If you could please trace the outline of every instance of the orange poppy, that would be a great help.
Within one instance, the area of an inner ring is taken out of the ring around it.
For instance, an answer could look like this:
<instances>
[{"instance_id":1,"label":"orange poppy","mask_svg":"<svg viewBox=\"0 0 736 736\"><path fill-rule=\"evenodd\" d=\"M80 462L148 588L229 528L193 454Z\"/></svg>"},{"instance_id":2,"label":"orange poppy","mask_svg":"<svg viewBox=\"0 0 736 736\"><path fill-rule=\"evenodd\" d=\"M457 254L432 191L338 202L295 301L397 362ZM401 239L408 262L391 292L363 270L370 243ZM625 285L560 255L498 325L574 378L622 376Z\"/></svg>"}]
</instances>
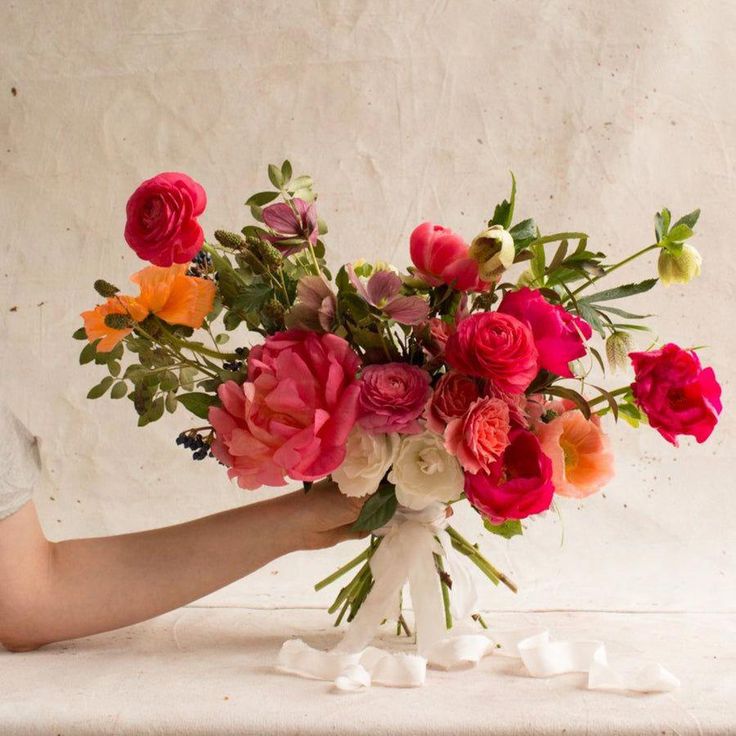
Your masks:
<instances>
[{"instance_id":1,"label":"orange poppy","mask_svg":"<svg viewBox=\"0 0 736 736\"><path fill-rule=\"evenodd\" d=\"M116 314L127 315L137 322L143 321L149 313L147 308L131 297L122 295L109 298L107 302L81 314L84 321L84 326L87 337L90 342L100 339L97 349L98 352L109 352L123 339L132 332L132 328L116 329L106 326L105 317L110 314Z\"/></svg>"}]
</instances>

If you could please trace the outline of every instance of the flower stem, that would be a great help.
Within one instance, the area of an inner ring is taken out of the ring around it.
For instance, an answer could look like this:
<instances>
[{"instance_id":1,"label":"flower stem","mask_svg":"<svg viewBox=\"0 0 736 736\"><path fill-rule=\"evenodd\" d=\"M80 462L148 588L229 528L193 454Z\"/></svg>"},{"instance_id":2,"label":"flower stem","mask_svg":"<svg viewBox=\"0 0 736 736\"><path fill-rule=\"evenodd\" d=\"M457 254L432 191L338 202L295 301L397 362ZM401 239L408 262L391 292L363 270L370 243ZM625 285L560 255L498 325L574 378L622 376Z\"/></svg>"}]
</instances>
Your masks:
<instances>
[{"instance_id":1,"label":"flower stem","mask_svg":"<svg viewBox=\"0 0 736 736\"><path fill-rule=\"evenodd\" d=\"M608 392L608 395L613 397L622 395L626 393L631 389L630 385L626 385L628 386L621 387L612 391ZM605 395L601 395L589 401L588 402L589 408L605 401L607 401L607 397Z\"/></svg>"},{"instance_id":2,"label":"flower stem","mask_svg":"<svg viewBox=\"0 0 736 736\"><path fill-rule=\"evenodd\" d=\"M370 546L352 560L347 563L330 575L314 585L314 590L318 591L334 582L335 581L369 557L371 550Z\"/></svg>"},{"instance_id":3,"label":"flower stem","mask_svg":"<svg viewBox=\"0 0 736 736\"><path fill-rule=\"evenodd\" d=\"M594 283L637 258L661 246L655 243L648 246L606 269L604 273L598 276L592 278L572 292L572 296L575 296L589 286Z\"/></svg>"},{"instance_id":4,"label":"flower stem","mask_svg":"<svg viewBox=\"0 0 736 736\"><path fill-rule=\"evenodd\" d=\"M514 593L519 592L516 584L502 572L493 566L480 552L476 545L472 545L452 527L448 526L446 530L449 534L454 547L459 551L464 554L496 585L500 582L510 589Z\"/></svg>"},{"instance_id":5,"label":"flower stem","mask_svg":"<svg viewBox=\"0 0 736 736\"><path fill-rule=\"evenodd\" d=\"M439 572L444 610L445 614L445 621L446 629L451 629L453 625L453 621L450 604L450 591L449 586L444 575L444 566L441 555L434 553L435 563Z\"/></svg>"}]
</instances>

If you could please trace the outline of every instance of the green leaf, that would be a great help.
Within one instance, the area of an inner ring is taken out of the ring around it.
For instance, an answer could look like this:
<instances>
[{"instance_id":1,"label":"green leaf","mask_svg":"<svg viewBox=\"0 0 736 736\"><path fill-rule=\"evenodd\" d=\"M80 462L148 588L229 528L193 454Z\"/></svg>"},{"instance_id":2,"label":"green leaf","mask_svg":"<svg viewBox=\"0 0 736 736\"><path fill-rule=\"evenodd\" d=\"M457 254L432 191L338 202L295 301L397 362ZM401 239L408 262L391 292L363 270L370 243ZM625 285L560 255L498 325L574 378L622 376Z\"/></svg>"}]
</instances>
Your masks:
<instances>
[{"instance_id":1,"label":"green leaf","mask_svg":"<svg viewBox=\"0 0 736 736\"><path fill-rule=\"evenodd\" d=\"M160 382L160 387L162 391L170 391L179 388L179 378L172 370L162 371Z\"/></svg>"},{"instance_id":2,"label":"green leaf","mask_svg":"<svg viewBox=\"0 0 736 736\"><path fill-rule=\"evenodd\" d=\"M519 222L510 229L509 232L514 240L515 248L517 254L524 250L538 235L538 230L535 220L530 218Z\"/></svg>"},{"instance_id":3,"label":"green leaf","mask_svg":"<svg viewBox=\"0 0 736 736\"><path fill-rule=\"evenodd\" d=\"M288 191L293 194L300 190L311 190L313 186L313 181L311 176L303 175L296 178L291 181Z\"/></svg>"},{"instance_id":4,"label":"green leaf","mask_svg":"<svg viewBox=\"0 0 736 736\"><path fill-rule=\"evenodd\" d=\"M578 407L587 420L591 415L591 409L586 399L578 392L569 388L555 385L547 387L545 391L551 395L570 400Z\"/></svg>"},{"instance_id":5,"label":"green leaf","mask_svg":"<svg viewBox=\"0 0 736 736\"><path fill-rule=\"evenodd\" d=\"M497 224L508 230L512 222L515 204L516 188L516 181L513 172L511 172L512 184L511 192L509 200L504 200L495 207L494 213L489 225Z\"/></svg>"},{"instance_id":6,"label":"green leaf","mask_svg":"<svg viewBox=\"0 0 736 736\"><path fill-rule=\"evenodd\" d=\"M646 421L646 418L636 405L631 403L619 404L619 413L622 418L634 428L638 428L642 422Z\"/></svg>"},{"instance_id":7,"label":"green leaf","mask_svg":"<svg viewBox=\"0 0 736 736\"><path fill-rule=\"evenodd\" d=\"M687 225L690 229L694 228L699 218L701 210L698 208L680 218L674 225L673 229L682 224Z\"/></svg>"},{"instance_id":8,"label":"green leaf","mask_svg":"<svg viewBox=\"0 0 736 736\"><path fill-rule=\"evenodd\" d=\"M251 206L262 207L271 202L279 196L279 192L269 191L264 191L253 194L245 203L246 206L251 207Z\"/></svg>"},{"instance_id":9,"label":"green leaf","mask_svg":"<svg viewBox=\"0 0 736 736\"><path fill-rule=\"evenodd\" d=\"M166 396L165 401L165 407L167 412L171 413L175 412L178 404L177 397L174 391L169 391Z\"/></svg>"},{"instance_id":10,"label":"green leaf","mask_svg":"<svg viewBox=\"0 0 736 736\"><path fill-rule=\"evenodd\" d=\"M642 315L632 313L622 309L607 305L605 306L597 306L597 310L612 314L627 319L643 319L654 316L650 314Z\"/></svg>"},{"instance_id":11,"label":"green leaf","mask_svg":"<svg viewBox=\"0 0 736 736\"><path fill-rule=\"evenodd\" d=\"M538 283L542 283L544 277L545 267L545 252L543 244L537 244L531 247L532 255L531 264L530 262L531 269L535 279Z\"/></svg>"},{"instance_id":12,"label":"green leaf","mask_svg":"<svg viewBox=\"0 0 736 736\"><path fill-rule=\"evenodd\" d=\"M605 337L605 328L600 316L596 309L581 300L578 300L577 307L578 315L587 322L603 337Z\"/></svg>"},{"instance_id":13,"label":"green leaf","mask_svg":"<svg viewBox=\"0 0 736 736\"><path fill-rule=\"evenodd\" d=\"M87 344L82 350L79 357L79 361L80 365L87 364L95 360L97 354L96 347L100 341L98 340Z\"/></svg>"},{"instance_id":14,"label":"green leaf","mask_svg":"<svg viewBox=\"0 0 736 736\"><path fill-rule=\"evenodd\" d=\"M247 311L259 311L268 297L272 294L272 287L268 284L261 282L254 283L241 286L236 297L232 300L232 308Z\"/></svg>"},{"instance_id":15,"label":"green leaf","mask_svg":"<svg viewBox=\"0 0 736 736\"><path fill-rule=\"evenodd\" d=\"M217 397L209 394L195 392L177 395L177 400L189 411L198 417L204 419L208 418L208 411L209 407L217 403Z\"/></svg>"},{"instance_id":16,"label":"green leaf","mask_svg":"<svg viewBox=\"0 0 736 736\"><path fill-rule=\"evenodd\" d=\"M149 423L151 422L155 422L163 416L165 406L164 403L164 397L160 396L154 400L145 416Z\"/></svg>"},{"instance_id":17,"label":"green leaf","mask_svg":"<svg viewBox=\"0 0 736 736\"><path fill-rule=\"evenodd\" d=\"M108 370L112 377L116 377L119 375L121 368L120 363L116 361L111 361L107 363Z\"/></svg>"},{"instance_id":18,"label":"green leaf","mask_svg":"<svg viewBox=\"0 0 736 736\"><path fill-rule=\"evenodd\" d=\"M568 248L568 240L563 240L560 244L551 261L548 268L550 272L561 266L566 256Z\"/></svg>"},{"instance_id":19,"label":"green leaf","mask_svg":"<svg viewBox=\"0 0 736 736\"><path fill-rule=\"evenodd\" d=\"M628 297L648 291L654 287L658 281L657 277L637 283L631 283L592 294L578 300L578 303L584 302L588 304L619 299Z\"/></svg>"},{"instance_id":20,"label":"green leaf","mask_svg":"<svg viewBox=\"0 0 736 736\"><path fill-rule=\"evenodd\" d=\"M485 529L492 533L508 539L510 539L515 536L523 534L523 529L520 521L516 520L510 519L500 524L493 524L488 519L484 519L483 521Z\"/></svg>"},{"instance_id":21,"label":"green leaf","mask_svg":"<svg viewBox=\"0 0 736 736\"><path fill-rule=\"evenodd\" d=\"M673 227L666 236L666 240L673 243L680 243L688 239L694 235L694 231L687 224L681 223Z\"/></svg>"},{"instance_id":22,"label":"green leaf","mask_svg":"<svg viewBox=\"0 0 736 736\"><path fill-rule=\"evenodd\" d=\"M73 339L80 340L86 340L87 336L86 331L84 327L80 327L72 335Z\"/></svg>"},{"instance_id":23,"label":"green leaf","mask_svg":"<svg viewBox=\"0 0 736 736\"><path fill-rule=\"evenodd\" d=\"M281 189L284 183L284 179L280 168L273 164L268 164L268 176L270 181L273 185L279 189Z\"/></svg>"},{"instance_id":24,"label":"green leaf","mask_svg":"<svg viewBox=\"0 0 736 736\"><path fill-rule=\"evenodd\" d=\"M615 420L618 420L619 412L619 407L617 402L614 396L607 390L599 386L591 384L593 388L600 392L600 393L606 400Z\"/></svg>"},{"instance_id":25,"label":"green leaf","mask_svg":"<svg viewBox=\"0 0 736 736\"><path fill-rule=\"evenodd\" d=\"M228 342L231 336L225 333L221 333L215 336L215 343L218 345L222 345Z\"/></svg>"},{"instance_id":26,"label":"green leaf","mask_svg":"<svg viewBox=\"0 0 736 736\"><path fill-rule=\"evenodd\" d=\"M103 396L114 382L114 378L110 376L105 376L99 383L89 390L87 397L89 399L96 399Z\"/></svg>"},{"instance_id":27,"label":"green leaf","mask_svg":"<svg viewBox=\"0 0 736 736\"><path fill-rule=\"evenodd\" d=\"M199 372L196 368L187 366L180 369L180 374L179 372L181 386L187 390L191 391L195 380Z\"/></svg>"},{"instance_id":28,"label":"green leaf","mask_svg":"<svg viewBox=\"0 0 736 736\"><path fill-rule=\"evenodd\" d=\"M655 231L656 239L658 243L665 237L668 231L671 218L671 213L667 208L663 208L662 212L655 213Z\"/></svg>"},{"instance_id":29,"label":"green leaf","mask_svg":"<svg viewBox=\"0 0 736 736\"><path fill-rule=\"evenodd\" d=\"M111 399L120 399L125 397L127 393L127 386L125 382L121 380L116 382L113 386L111 390L110 395Z\"/></svg>"},{"instance_id":30,"label":"green leaf","mask_svg":"<svg viewBox=\"0 0 736 736\"><path fill-rule=\"evenodd\" d=\"M286 160L282 163L281 172L284 187L290 182L292 175L292 166L289 160Z\"/></svg>"},{"instance_id":31,"label":"green leaf","mask_svg":"<svg viewBox=\"0 0 736 736\"><path fill-rule=\"evenodd\" d=\"M398 505L394 486L388 483L382 483L376 493L365 502L358 518L352 527L352 531L362 531L369 532L384 526L393 516Z\"/></svg>"}]
</instances>

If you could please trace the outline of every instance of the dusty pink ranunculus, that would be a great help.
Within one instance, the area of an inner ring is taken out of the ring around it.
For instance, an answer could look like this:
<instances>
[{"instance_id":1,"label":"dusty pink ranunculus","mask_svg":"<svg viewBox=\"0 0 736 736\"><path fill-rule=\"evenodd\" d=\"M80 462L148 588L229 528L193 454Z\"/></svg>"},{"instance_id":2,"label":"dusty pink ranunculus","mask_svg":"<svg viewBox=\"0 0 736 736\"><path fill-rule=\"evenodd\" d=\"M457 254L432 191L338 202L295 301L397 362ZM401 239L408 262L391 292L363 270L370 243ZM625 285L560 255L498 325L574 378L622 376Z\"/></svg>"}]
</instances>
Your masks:
<instances>
[{"instance_id":1,"label":"dusty pink ranunculus","mask_svg":"<svg viewBox=\"0 0 736 736\"><path fill-rule=\"evenodd\" d=\"M563 377L574 377L569 365L571 361L586 355L585 341L591 338L592 332L590 325L582 319L571 314L561 306L549 303L539 291L524 287L515 291L507 292L498 308L499 312L511 315L528 325L532 332L538 353L539 367Z\"/></svg>"},{"instance_id":2,"label":"dusty pink ranunculus","mask_svg":"<svg viewBox=\"0 0 736 736\"><path fill-rule=\"evenodd\" d=\"M488 473L465 474L465 492L470 503L483 515L494 523L500 523L509 519L521 519L547 510L551 506L554 490L552 479L552 462L543 452L537 437L528 430L516 428L511 430L509 437L510 441L501 458L492 465Z\"/></svg>"},{"instance_id":3,"label":"dusty pink ranunculus","mask_svg":"<svg viewBox=\"0 0 736 736\"><path fill-rule=\"evenodd\" d=\"M489 472L509 444L510 423L508 406L503 400L489 397L477 399L469 408L463 416L450 420L444 433L446 450L457 457L463 468L468 473Z\"/></svg>"},{"instance_id":4,"label":"dusty pink ranunculus","mask_svg":"<svg viewBox=\"0 0 736 736\"><path fill-rule=\"evenodd\" d=\"M286 256L302 250L309 243L316 244L319 234L316 208L314 203L308 203L299 197L292 200L296 213L289 204L283 202L272 204L263 208L262 213L263 221L273 232L265 237ZM291 240L295 238L301 238L303 242L296 244L285 244L284 241Z\"/></svg>"},{"instance_id":5,"label":"dusty pink ranunculus","mask_svg":"<svg viewBox=\"0 0 736 736\"><path fill-rule=\"evenodd\" d=\"M447 228L428 222L424 222L414 229L410 237L410 256L417 270L424 280L432 286L447 284L461 291L482 291L489 286L479 278L478 263L469 256L469 246L462 238Z\"/></svg>"},{"instance_id":6,"label":"dusty pink ranunculus","mask_svg":"<svg viewBox=\"0 0 736 736\"><path fill-rule=\"evenodd\" d=\"M371 433L397 432L405 434L414 434L423 430L418 420L425 407L430 391L430 375L420 368L406 363L392 362L394 363L368 365L362 372L359 405L359 423Z\"/></svg>"},{"instance_id":7,"label":"dusty pink ranunculus","mask_svg":"<svg viewBox=\"0 0 736 736\"><path fill-rule=\"evenodd\" d=\"M511 393L523 393L537 374L538 356L532 333L527 325L510 315L493 312L478 312L461 321L447 342L445 357L450 366L463 373L489 379L499 390Z\"/></svg>"},{"instance_id":8,"label":"dusty pink ranunculus","mask_svg":"<svg viewBox=\"0 0 736 736\"><path fill-rule=\"evenodd\" d=\"M206 194L201 185L183 173L165 172L143 182L130 197L127 204L127 219L124 234L126 241L140 258L160 267L168 267L175 263L185 263L191 260L200 250L204 241L204 233L196 218L204 211L206 204Z\"/></svg>"},{"instance_id":9,"label":"dusty pink ranunculus","mask_svg":"<svg viewBox=\"0 0 736 736\"><path fill-rule=\"evenodd\" d=\"M438 434L444 434L448 422L464 415L469 408L480 396L480 392L477 379L454 371L450 371L442 376L435 387L427 405L426 415L428 428Z\"/></svg>"},{"instance_id":10,"label":"dusty pink ranunculus","mask_svg":"<svg viewBox=\"0 0 736 736\"><path fill-rule=\"evenodd\" d=\"M320 334L299 330L290 330L268 337L264 343L253 348L248 359L248 380L241 386L232 381L222 384L217 391L223 407L210 407L209 420L217 433L212 453L229 468L228 475L236 479L242 488L255 489L262 485L283 486L287 477L297 480L311 481L323 478L337 468L344 460L347 436L357 420L360 385L356 377L361 362L345 339L332 334Z\"/></svg>"},{"instance_id":11,"label":"dusty pink ranunculus","mask_svg":"<svg viewBox=\"0 0 736 736\"><path fill-rule=\"evenodd\" d=\"M693 350L685 350L672 343L668 343L658 350L630 353L635 373L635 380L631 387L636 403L645 413L651 426L659 431L664 438L677 447L677 435L692 435L700 444L709 437L717 423L722 410L721 389L712 368L702 368L699 358Z\"/></svg>"}]
</instances>

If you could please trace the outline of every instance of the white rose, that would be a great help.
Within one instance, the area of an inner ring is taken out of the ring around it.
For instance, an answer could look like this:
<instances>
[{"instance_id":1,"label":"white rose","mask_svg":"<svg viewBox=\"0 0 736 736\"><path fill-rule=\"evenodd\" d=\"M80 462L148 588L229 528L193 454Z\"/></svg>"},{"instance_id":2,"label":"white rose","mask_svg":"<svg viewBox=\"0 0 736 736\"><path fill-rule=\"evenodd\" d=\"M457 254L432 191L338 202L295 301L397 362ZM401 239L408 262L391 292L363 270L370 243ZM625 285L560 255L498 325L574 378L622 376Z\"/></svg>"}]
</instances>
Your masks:
<instances>
[{"instance_id":1,"label":"white rose","mask_svg":"<svg viewBox=\"0 0 736 736\"><path fill-rule=\"evenodd\" d=\"M464 477L462 469L457 459L448 453L444 446L443 437L428 430L420 434L403 437L388 480L396 486L396 494L399 504L414 510L420 510L435 502L449 502L459 498L464 488Z\"/></svg>"},{"instance_id":2,"label":"white rose","mask_svg":"<svg viewBox=\"0 0 736 736\"><path fill-rule=\"evenodd\" d=\"M393 462L399 447L400 437L395 434L370 434L359 425L355 425L347 440L345 459L340 467L331 474L343 494L350 497L361 497L376 492L381 481Z\"/></svg>"}]
</instances>

